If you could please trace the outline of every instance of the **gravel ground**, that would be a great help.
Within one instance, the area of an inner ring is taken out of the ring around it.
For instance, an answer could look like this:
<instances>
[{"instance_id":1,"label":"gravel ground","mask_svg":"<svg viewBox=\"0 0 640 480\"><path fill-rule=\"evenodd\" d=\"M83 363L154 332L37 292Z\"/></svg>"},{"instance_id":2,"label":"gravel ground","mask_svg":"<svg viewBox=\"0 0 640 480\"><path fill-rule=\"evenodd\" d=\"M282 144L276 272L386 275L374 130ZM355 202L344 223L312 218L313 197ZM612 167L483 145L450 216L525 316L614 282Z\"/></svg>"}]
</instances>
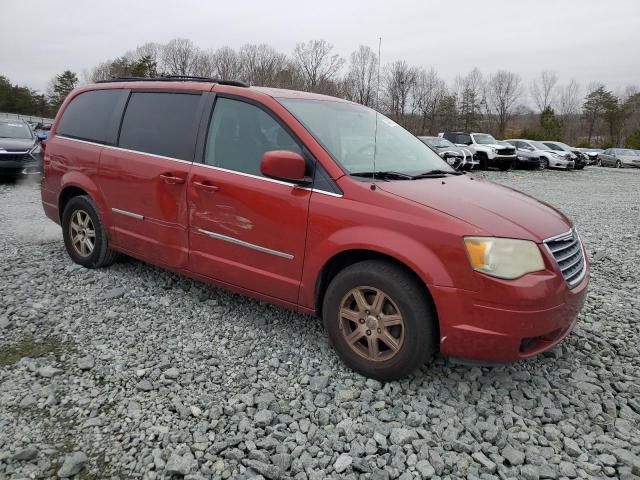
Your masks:
<instances>
[{"instance_id":1,"label":"gravel ground","mask_svg":"<svg viewBox=\"0 0 640 480\"><path fill-rule=\"evenodd\" d=\"M348 371L330 350L319 321L197 283L127 258L104 270L86 270L72 263L64 250L60 230L42 214L37 186L0 183L0 478L130 478L327 478L525 478L640 478L640 369L639 365L640 277L640 171L591 168L581 172L490 172L479 175L515 187L557 206L575 220L593 263L590 293L575 332L557 349L527 362L492 368L459 365L442 358L404 381L382 384Z\"/></svg>"}]
</instances>

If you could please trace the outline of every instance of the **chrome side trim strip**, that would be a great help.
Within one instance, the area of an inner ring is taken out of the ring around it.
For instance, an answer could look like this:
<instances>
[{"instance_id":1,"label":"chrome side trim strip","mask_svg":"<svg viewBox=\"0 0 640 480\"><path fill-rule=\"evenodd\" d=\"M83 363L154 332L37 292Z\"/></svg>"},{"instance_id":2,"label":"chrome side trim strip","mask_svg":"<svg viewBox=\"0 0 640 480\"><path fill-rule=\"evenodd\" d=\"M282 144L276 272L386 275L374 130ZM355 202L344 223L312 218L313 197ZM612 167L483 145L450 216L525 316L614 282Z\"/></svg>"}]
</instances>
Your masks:
<instances>
[{"instance_id":1,"label":"chrome side trim strip","mask_svg":"<svg viewBox=\"0 0 640 480\"><path fill-rule=\"evenodd\" d=\"M270 254L276 256L290 260L291 260L295 257L293 255L282 252L257 245L247 242L231 237L219 234L198 228L198 232L215 239L217 239L241 246L264 253Z\"/></svg>"},{"instance_id":2,"label":"chrome side trim strip","mask_svg":"<svg viewBox=\"0 0 640 480\"><path fill-rule=\"evenodd\" d=\"M102 147L113 150L139 154L172 161L189 164L196 166L202 167L255 179L269 182L296 188L330 196L341 198L343 195L307 187L302 187L296 184L279 180L227 169L202 163L192 162L165 156L107 145L89 141L81 140L56 134L55 136L69 141Z\"/></svg>"},{"instance_id":3,"label":"chrome side trim strip","mask_svg":"<svg viewBox=\"0 0 640 480\"><path fill-rule=\"evenodd\" d=\"M119 209L115 208L110 209L115 213L116 213L132 218L140 220L144 220L144 216L139 214L134 213Z\"/></svg>"}]
</instances>

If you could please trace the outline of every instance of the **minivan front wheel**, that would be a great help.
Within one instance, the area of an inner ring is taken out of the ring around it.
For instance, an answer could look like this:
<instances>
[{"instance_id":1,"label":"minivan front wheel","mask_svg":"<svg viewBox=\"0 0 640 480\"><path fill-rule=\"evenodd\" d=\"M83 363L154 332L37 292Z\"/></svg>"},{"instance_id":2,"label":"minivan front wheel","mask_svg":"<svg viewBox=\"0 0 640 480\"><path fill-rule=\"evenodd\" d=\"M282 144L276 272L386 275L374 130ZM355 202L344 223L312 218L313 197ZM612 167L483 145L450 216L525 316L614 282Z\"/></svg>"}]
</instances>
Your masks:
<instances>
[{"instance_id":1,"label":"minivan front wheel","mask_svg":"<svg viewBox=\"0 0 640 480\"><path fill-rule=\"evenodd\" d=\"M73 197L65 206L62 217L63 236L66 249L69 255L74 262L89 268L98 268L110 265L117 257L117 253L109 247L107 235L98 215L97 210L92 200L87 195Z\"/></svg>"},{"instance_id":2,"label":"minivan front wheel","mask_svg":"<svg viewBox=\"0 0 640 480\"><path fill-rule=\"evenodd\" d=\"M431 304L424 289L410 274L392 263L378 260L367 260L350 266L339 272L329 285L323 303L323 321L332 345L342 360L351 368L368 377L388 381L404 377L425 363L437 350L437 321Z\"/></svg>"}]
</instances>

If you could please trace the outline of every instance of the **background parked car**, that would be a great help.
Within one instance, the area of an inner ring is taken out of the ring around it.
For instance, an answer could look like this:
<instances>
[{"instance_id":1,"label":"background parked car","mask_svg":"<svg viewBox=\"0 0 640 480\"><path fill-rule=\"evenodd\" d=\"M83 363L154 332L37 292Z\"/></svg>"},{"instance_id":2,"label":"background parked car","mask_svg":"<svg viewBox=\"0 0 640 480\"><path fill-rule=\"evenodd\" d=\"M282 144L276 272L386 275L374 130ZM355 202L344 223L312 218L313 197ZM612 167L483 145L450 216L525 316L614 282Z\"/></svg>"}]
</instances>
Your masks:
<instances>
[{"instance_id":1,"label":"background parked car","mask_svg":"<svg viewBox=\"0 0 640 480\"><path fill-rule=\"evenodd\" d=\"M598 165L603 166L620 168L631 167L640 168L640 156L635 150L622 148L611 148L606 150L598 156Z\"/></svg>"},{"instance_id":2,"label":"background parked car","mask_svg":"<svg viewBox=\"0 0 640 480\"><path fill-rule=\"evenodd\" d=\"M578 148L579 152L580 151L587 156L587 164L590 165L596 165L598 162L598 155L604 151L603 149L595 148Z\"/></svg>"},{"instance_id":3,"label":"background parked car","mask_svg":"<svg viewBox=\"0 0 640 480\"><path fill-rule=\"evenodd\" d=\"M521 141L515 140L506 140L500 143L508 144L516 148L516 159L514 163L514 168L523 168L532 169L545 168L548 166L548 162L541 159L541 155L531 146Z\"/></svg>"},{"instance_id":4,"label":"background parked car","mask_svg":"<svg viewBox=\"0 0 640 480\"><path fill-rule=\"evenodd\" d=\"M554 141L544 141L543 143L555 151L561 151L568 152L570 157L575 162L574 169L583 169L587 164L587 156L574 147L571 147L565 143Z\"/></svg>"},{"instance_id":5,"label":"background parked car","mask_svg":"<svg viewBox=\"0 0 640 480\"><path fill-rule=\"evenodd\" d=\"M514 147L502 145L491 135L484 133L446 132L438 135L444 138L459 146L471 148L476 158L480 163L480 168L485 169L491 167L495 167L502 171L510 169L516 158Z\"/></svg>"},{"instance_id":6,"label":"background parked car","mask_svg":"<svg viewBox=\"0 0 640 480\"><path fill-rule=\"evenodd\" d=\"M448 140L444 138L433 136L418 136L419 139L434 150L450 165L455 169L468 171L479 165L479 161L475 159L472 151L468 148L458 147Z\"/></svg>"},{"instance_id":7,"label":"background parked car","mask_svg":"<svg viewBox=\"0 0 640 480\"><path fill-rule=\"evenodd\" d=\"M49 132L51 128L51 124L47 124L37 123L34 128L34 132L37 138L42 141L47 140Z\"/></svg>"},{"instance_id":8,"label":"background parked car","mask_svg":"<svg viewBox=\"0 0 640 480\"><path fill-rule=\"evenodd\" d=\"M31 174L39 174L42 170L42 147L33 132L31 128L25 121L16 119L0 119L0 175L7 176L17 176Z\"/></svg>"},{"instance_id":9,"label":"background parked car","mask_svg":"<svg viewBox=\"0 0 640 480\"><path fill-rule=\"evenodd\" d=\"M539 159L540 168L555 168L568 170L574 168L574 161L569 158L566 152L556 152L542 142L523 139L508 139L507 142L516 147L516 152L519 157L524 154L536 157Z\"/></svg>"}]
</instances>

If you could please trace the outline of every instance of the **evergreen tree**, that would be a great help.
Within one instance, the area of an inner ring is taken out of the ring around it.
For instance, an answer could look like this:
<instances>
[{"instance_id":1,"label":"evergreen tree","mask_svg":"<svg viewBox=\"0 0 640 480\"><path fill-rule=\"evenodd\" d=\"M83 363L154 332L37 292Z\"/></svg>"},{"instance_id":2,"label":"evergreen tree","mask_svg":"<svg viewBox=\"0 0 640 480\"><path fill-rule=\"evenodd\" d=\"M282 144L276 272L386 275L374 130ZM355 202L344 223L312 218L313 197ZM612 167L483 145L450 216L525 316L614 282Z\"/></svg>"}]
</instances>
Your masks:
<instances>
[{"instance_id":1,"label":"evergreen tree","mask_svg":"<svg viewBox=\"0 0 640 480\"><path fill-rule=\"evenodd\" d=\"M57 111L64 101L67 96L78 84L78 78L76 74L69 70L67 70L55 77L49 96L49 100L53 113L57 112Z\"/></svg>"},{"instance_id":2,"label":"evergreen tree","mask_svg":"<svg viewBox=\"0 0 640 480\"><path fill-rule=\"evenodd\" d=\"M540 118L540 124L542 131L544 139L550 140L561 141L561 136L562 126L560 120L555 116L555 112L551 107L547 106L542 112Z\"/></svg>"}]
</instances>

